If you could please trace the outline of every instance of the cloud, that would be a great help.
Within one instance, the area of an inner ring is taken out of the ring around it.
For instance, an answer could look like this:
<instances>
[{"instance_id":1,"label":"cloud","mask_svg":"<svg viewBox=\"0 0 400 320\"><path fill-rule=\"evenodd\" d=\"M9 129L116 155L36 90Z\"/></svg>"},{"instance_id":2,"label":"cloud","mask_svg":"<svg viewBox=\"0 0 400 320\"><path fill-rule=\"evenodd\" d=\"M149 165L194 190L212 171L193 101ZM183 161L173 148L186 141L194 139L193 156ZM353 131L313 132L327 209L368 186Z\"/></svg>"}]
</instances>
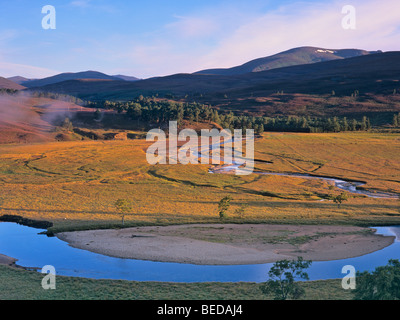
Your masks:
<instances>
[{"instance_id":1,"label":"cloud","mask_svg":"<svg viewBox=\"0 0 400 320\"><path fill-rule=\"evenodd\" d=\"M353 5L356 9L356 30L343 29L342 24L343 15L342 10L345 3L338 1L319 3L300 2L283 5L274 10L257 14L250 12L239 14L232 11L210 11L190 16L178 17L176 22L166 25L161 35L164 40L154 39L151 45L142 45L133 50L133 55L144 67L148 60L152 66L149 70L158 71L164 74L179 72L192 72L202 69L218 67L230 67L244 63L250 60L270 55L296 47L305 46L314 46L333 49L352 48L371 50L400 50L400 7L397 0L387 0L380 2L370 0L366 1L353 0Z\"/></svg>"},{"instance_id":2,"label":"cloud","mask_svg":"<svg viewBox=\"0 0 400 320\"><path fill-rule=\"evenodd\" d=\"M208 17L193 17L175 16L178 20L165 26L166 32L172 35L178 36L184 38L196 39L201 38L209 37L214 35L214 33L218 31L220 23Z\"/></svg>"},{"instance_id":3,"label":"cloud","mask_svg":"<svg viewBox=\"0 0 400 320\"><path fill-rule=\"evenodd\" d=\"M331 49L354 48L369 50L400 50L400 7L397 0L386 0L378 2L373 0L353 0L352 4L356 9L356 30L345 30L342 26L342 7L348 3L336 0L321 3L311 2L298 2L282 5L275 9L266 11L259 10L237 11L233 2L230 7L210 7L206 10L183 16L176 16L176 21L165 25L163 29L159 30L138 43L132 44L123 58L131 61L132 72L142 77L185 72L193 72L203 69L219 67L230 67L242 64L250 60L270 55L296 47L305 46L313 46Z\"/></svg>"},{"instance_id":4,"label":"cloud","mask_svg":"<svg viewBox=\"0 0 400 320\"><path fill-rule=\"evenodd\" d=\"M57 71L39 67L21 64L17 64L8 62L0 61L0 76L5 77L10 77L20 75L29 78L39 78L51 76L60 73Z\"/></svg>"},{"instance_id":5,"label":"cloud","mask_svg":"<svg viewBox=\"0 0 400 320\"><path fill-rule=\"evenodd\" d=\"M235 1L216 1L195 11L185 11L170 17L166 17L164 25L153 22L150 17L146 25L143 21L138 29L134 22L127 28L118 28L118 24L109 25L112 33L85 34L84 41L74 33L72 38L78 41L63 42L65 49L61 54L57 53L56 61L63 61L59 68L90 68L111 74L118 73L128 74L143 78L184 72L188 73L209 68L230 67L242 64L250 60L270 55L296 47L305 46L315 46L329 49L356 48L370 50L400 50L400 5L398 0L353 0L348 3L341 0L318 1L304 0L306 1L283 2L278 8L265 5L266 1L254 1L251 6L246 3L240 5ZM115 8L109 6L107 1L73 0L68 5L81 9L84 14L96 12L95 18L101 10L114 17L113 12L119 12L115 16L123 18L126 12L114 4ZM14 75L19 73L25 76L32 75L36 77L52 74L53 70L20 64L0 62L0 75ZM16 61L16 55L5 44L15 38L15 30L0 31L0 61ZM342 6L352 4L356 9L356 30L346 30L342 28ZM103 27L108 20L100 21Z\"/></svg>"},{"instance_id":6,"label":"cloud","mask_svg":"<svg viewBox=\"0 0 400 320\"><path fill-rule=\"evenodd\" d=\"M13 29L9 29L5 30L1 30L0 33L0 43L2 43L2 42L14 39L18 34L18 31Z\"/></svg>"},{"instance_id":7,"label":"cloud","mask_svg":"<svg viewBox=\"0 0 400 320\"><path fill-rule=\"evenodd\" d=\"M71 2L70 1L69 5L75 8L79 8L83 10L89 9L92 10L97 10L111 14L115 13L118 11L115 6L107 4L104 4L103 1L98 1L95 3L91 0L75 0Z\"/></svg>"},{"instance_id":8,"label":"cloud","mask_svg":"<svg viewBox=\"0 0 400 320\"><path fill-rule=\"evenodd\" d=\"M220 39L225 37L242 21L249 17L233 7L229 8L224 7L218 10L214 7L191 15L180 16L176 15L174 17L175 21L166 24L157 30L149 32L130 44L126 49L116 55L120 60L129 60L127 66L130 73L142 78L168 75L176 73L186 73L195 71L198 64L202 57L206 55Z\"/></svg>"},{"instance_id":9,"label":"cloud","mask_svg":"<svg viewBox=\"0 0 400 320\"><path fill-rule=\"evenodd\" d=\"M400 7L397 0L387 0L379 2L368 0L370 1L353 1L353 5L356 9L356 30L343 29L341 22L344 16L342 12L343 2L333 1L321 4L309 3L300 3L283 6L276 10L263 14L256 18L241 25L230 35L219 42L209 53L201 58L202 68L219 67L229 67L246 62L250 60L280 52L294 47L305 46L317 46L334 49L349 48L357 48L371 50L400 50Z\"/></svg>"},{"instance_id":10,"label":"cloud","mask_svg":"<svg viewBox=\"0 0 400 320\"><path fill-rule=\"evenodd\" d=\"M73 1L69 4L74 7L84 8L88 8L90 5L90 0L75 0L77 1Z\"/></svg>"}]
</instances>

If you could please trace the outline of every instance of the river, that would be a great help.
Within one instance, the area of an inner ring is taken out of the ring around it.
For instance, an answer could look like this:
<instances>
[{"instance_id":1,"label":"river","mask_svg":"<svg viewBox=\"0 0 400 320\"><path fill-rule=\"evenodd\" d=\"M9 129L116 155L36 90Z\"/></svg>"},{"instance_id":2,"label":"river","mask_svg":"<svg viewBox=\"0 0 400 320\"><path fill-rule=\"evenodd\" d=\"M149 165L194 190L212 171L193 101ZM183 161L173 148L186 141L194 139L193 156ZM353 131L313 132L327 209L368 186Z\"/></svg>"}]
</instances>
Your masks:
<instances>
[{"instance_id":1,"label":"river","mask_svg":"<svg viewBox=\"0 0 400 320\"><path fill-rule=\"evenodd\" d=\"M43 266L48 265L54 266L58 275L99 279L114 279L144 281L179 282L263 282L267 280L267 273L273 263L263 264L218 266L146 261L111 257L71 247L65 242L55 237L49 237L40 233L45 230L32 228L14 223L2 222L0 226L0 253L18 259L17 265L40 271ZM341 272L344 265L353 265L357 271L372 270L376 267L387 264L389 259L400 259L400 242L397 235L400 235L400 226L394 227L376 227L377 233L397 237L392 245L378 251L358 257L331 261L314 262L307 272L312 280L339 278L344 276Z\"/></svg>"},{"instance_id":2,"label":"river","mask_svg":"<svg viewBox=\"0 0 400 320\"><path fill-rule=\"evenodd\" d=\"M142 281L184 282L238 282L242 281L257 282L267 281L267 273L272 264L235 265L229 266L213 266L136 260L110 257L85 250L74 248L56 237L48 237L40 233L46 230L36 229L13 223L3 222L0 225L0 253L18 259L17 264L24 267L40 269L47 264L55 267L57 274L61 275L99 279L116 279ZM372 270L376 267L387 264L389 259L400 259L400 226L394 227L374 227L378 234L397 237L393 244L381 250L355 258L318 262L314 262L308 271L311 280L317 280L343 277L342 268L346 265L353 265L357 271ZM331 180L340 189L374 198L393 198L399 196L389 193L377 193L357 188L365 183L356 181L347 181L335 178L302 174L279 173L269 172L253 172L257 174L291 176L302 178ZM237 168L238 164L233 164L211 169L210 173L226 174ZM210 149L200 151L191 153L198 159ZM186 152L184 149L179 152Z\"/></svg>"}]
</instances>

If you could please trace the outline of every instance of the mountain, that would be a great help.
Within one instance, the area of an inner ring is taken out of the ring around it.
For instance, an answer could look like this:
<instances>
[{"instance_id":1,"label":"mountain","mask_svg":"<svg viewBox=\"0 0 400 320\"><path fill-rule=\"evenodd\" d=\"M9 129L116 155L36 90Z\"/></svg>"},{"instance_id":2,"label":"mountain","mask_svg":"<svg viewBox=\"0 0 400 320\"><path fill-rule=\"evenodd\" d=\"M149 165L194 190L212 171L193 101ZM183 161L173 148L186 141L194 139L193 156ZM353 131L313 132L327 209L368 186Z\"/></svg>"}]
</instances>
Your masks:
<instances>
[{"instance_id":1,"label":"mountain","mask_svg":"<svg viewBox=\"0 0 400 320\"><path fill-rule=\"evenodd\" d=\"M393 117L393 112L400 112L400 52L396 51L355 57L274 69L260 72L254 72L238 75L220 75L178 74L132 82L124 81L106 81L72 80L32 89L31 90L55 92L76 96L85 100L132 100L140 95L172 98L176 100L209 104L221 110L229 110L256 115L281 116L286 115L309 116L345 116L350 118L367 115L374 119L374 123L389 123Z\"/></svg>"},{"instance_id":2,"label":"mountain","mask_svg":"<svg viewBox=\"0 0 400 320\"><path fill-rule=\"evenodd\" d=\"M135 77L123 75L116 75L112 76L126 81L137 81L141 79Z\"/></svg>"},{"instance_id":3,"label":"mountain","mask_svg":"<svg viewBox=\"0 0 400 320\"><path fill-rule=\"evenodd\" d=\"M253 72L259 72L279 68L298 65L308 64L327 61L344 59L377 53L381 51L368 51L356 49L328 49L313 47L299 47L270 56L253 60L242 65L231 68L223 69L209 69L196 72L195 74L216 75L235 75Z\"/></svg>"},{"instance_id":4,"label":"mountain","mask_svg":"<svg viewBox=\"0 0 400 320\"><path fill-rule=\"evenodd\" d=\"M107 75L103 73L95 71L84 71L86 72L70 73L63 73L53 76L41 79L22 82L21 84L29 88L38 87L57 83L69 80L87 79L96 80L113 80L111 81L121 80L120 78L112 76Z\"/></svg>"},{"instance_id":5,"label":"mountain","mask_svg":"<svg viewBox=\"0 0 400 320\"><path fill-rule=\"evenodd\" d=\"M75 95L84 99L131 99L141 95L165 94L202 96L221 96L226 94L230 98L257 96L266 96L281 91L288 93L321 94L330 94L333 90L338 94L349 95L355 90L362 92L386 93L395 89L399 90L400 72L400 52L386 52L384 53L365 55L356 57L274 69L260 72L255 72L238 75L212 75L190 74L179 74L163 77L152 78L134 82L120 81L102 81L72 80L41 87L37 89L48 91Z\"/></svg>"},{"instance_id":6,"label":"mountain","mask_svg":"<svg viewBox=\"0 0 400 320\"><path fill-rule=\"evenodd\" d=\"M25 89L25 87L9 79L8 79L1 77L0 78L0 89L9 89L20 90Z\"/></svg>"},{"instance_id":7,"label":"mountain","mask_svg":"<svg viewBox=\"0 0 400 320\"><path fill-rule=\"evenodd\" d=\"M23 84L21 83L31 81L33 80L37 80L35 79L30 79L20 76L15 76L13 77L8 77L7 79L12 81L18 84Z\"/></svg>"}]
</instances>

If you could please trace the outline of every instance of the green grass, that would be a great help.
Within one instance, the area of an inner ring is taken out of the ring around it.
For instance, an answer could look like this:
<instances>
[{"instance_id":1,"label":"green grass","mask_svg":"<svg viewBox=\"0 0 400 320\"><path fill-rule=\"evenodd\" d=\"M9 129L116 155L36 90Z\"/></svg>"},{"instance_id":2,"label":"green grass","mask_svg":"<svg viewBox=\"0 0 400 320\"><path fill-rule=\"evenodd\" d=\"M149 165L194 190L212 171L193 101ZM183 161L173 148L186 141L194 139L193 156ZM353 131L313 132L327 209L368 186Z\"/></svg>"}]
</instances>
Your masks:
<instances>
[{"instance_id":1,"label":"green grass","mask_svg":"<svg viewBox=\"0 0 400 320\"><path fill-rule=\"evenodd\" d=\"M14 268L6 266L0 266L0 300L268 300L273 299L273 295L265 295L261 290L262 284L242 282L238 283L219 283L215 282L205 283L177 283L143 282L115 280L98 280L60 276L56 276L56 290L45 290L40 286L44 275L37 272ZM305 290L304 300L349 300L353 298L353 292L341 289L341 280L336 279L332 280L301 282Z\"/></svg>"}]
</instances>

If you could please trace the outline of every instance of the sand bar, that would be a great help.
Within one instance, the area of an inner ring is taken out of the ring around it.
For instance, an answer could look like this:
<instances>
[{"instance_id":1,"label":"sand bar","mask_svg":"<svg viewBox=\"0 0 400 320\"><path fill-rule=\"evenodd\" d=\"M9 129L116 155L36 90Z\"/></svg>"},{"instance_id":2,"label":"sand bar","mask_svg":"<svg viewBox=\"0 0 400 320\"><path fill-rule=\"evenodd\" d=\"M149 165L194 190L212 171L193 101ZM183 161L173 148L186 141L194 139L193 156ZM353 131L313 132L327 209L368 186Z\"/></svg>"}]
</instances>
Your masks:
<instances>
[{"instance_id":1,"label":"sand bar","mask_svg":"<svg viewBox=\"0 0 400 320\"><path fill-rule=\"evenodd\" d=\"M68 242L71 246L114 257L166 262L189 263L203 265L232 265L269 263L284 259L293 259L298 256L315 261L322 261L342 259L364 255L381 249L393 243L395 237L384 236L374 234L371 229L351 226L299 225L230 224L194 224L190 225L181 225L153 227L143 227L120 229L68 232L56 234L60 239Z\"/></svg>"}]
</instances>

